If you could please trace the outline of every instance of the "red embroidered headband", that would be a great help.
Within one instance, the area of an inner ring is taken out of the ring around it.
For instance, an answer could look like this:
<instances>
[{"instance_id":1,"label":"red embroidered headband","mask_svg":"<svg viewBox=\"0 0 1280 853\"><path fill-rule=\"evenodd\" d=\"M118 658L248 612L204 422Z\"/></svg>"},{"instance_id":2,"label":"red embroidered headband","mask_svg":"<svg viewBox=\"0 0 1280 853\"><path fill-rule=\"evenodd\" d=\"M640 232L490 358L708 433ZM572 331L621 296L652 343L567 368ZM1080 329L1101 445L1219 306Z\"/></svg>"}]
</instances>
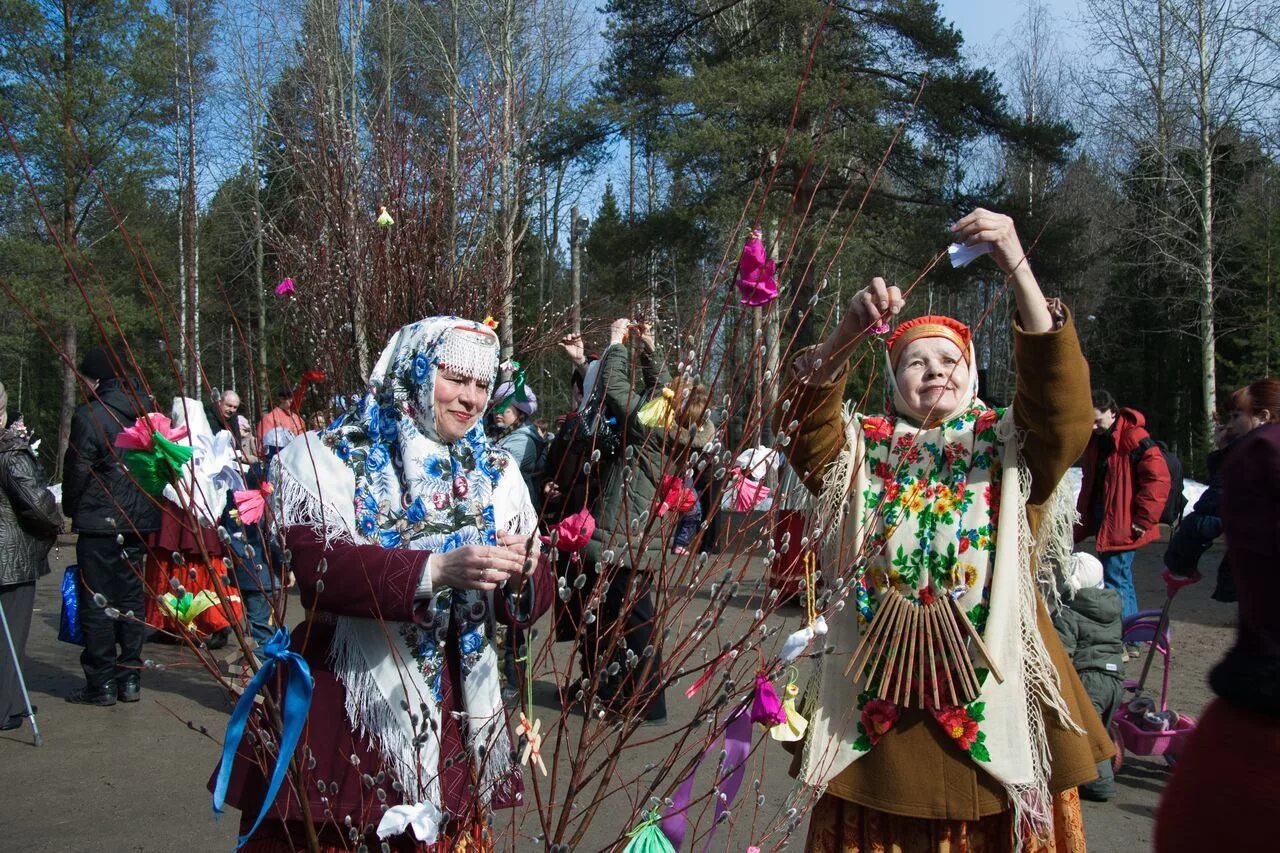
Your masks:
<instances>
[{"instance_id":1,"label":"red embroidered headband","mask_svg":"<svg viewBox=\"0 0 1280 853\"><path fill-rule=\"evenodd\" d=\"M929 338L942 338L950 341L956 345L965 360L969 360L971 333L968 327L955 319L940 315L926 315L906 322L898 326L888 338L887 343L891 366L896 370L899 358L907 345L914 341Z\"/></svg>"}]
</instances>

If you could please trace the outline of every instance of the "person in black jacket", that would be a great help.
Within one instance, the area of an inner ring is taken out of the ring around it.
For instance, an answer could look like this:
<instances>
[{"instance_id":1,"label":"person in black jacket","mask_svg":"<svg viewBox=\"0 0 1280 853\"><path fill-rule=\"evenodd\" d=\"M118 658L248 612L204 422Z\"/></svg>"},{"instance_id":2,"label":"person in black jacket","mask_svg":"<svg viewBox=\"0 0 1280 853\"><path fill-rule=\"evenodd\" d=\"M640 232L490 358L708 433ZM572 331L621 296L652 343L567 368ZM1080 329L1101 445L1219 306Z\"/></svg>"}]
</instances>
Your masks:
<instances>
[{"instance_id":1,"label":"person in black jacket","mask_svg":"<svg viewBox=\"0 0 1280 853\"><path fill-rule=\"evenodd\" d=\"M81 621L86 643L81 659L87 685L66 698L71 703L106 706L139 700L141 655L145 638L144 535L160 528L160 509L153 499L140 489L113 446L117 435L154 407L152 400L121 374L120 361L109 349L93 348L85 357L80 372L98 385L91 401L78 407L72 418L69 443L64 460L63 507L78 535L76 554L80 577Z\"/></svg>"},{"instance_id":2,"label":"person in black jacket","mask_svg":"<svg viewBox=\"0 0 1280 853\"><path fill-rule=\"evenodd\" d=\"M0 384L0 507L0 605L4 611L14 647L12 654L0 647L0 730L18 729L27 711L14 661L22 658L29 632L37 578L49 573L48 555L62 524L53 496L47 489L47 479L29 445L25 430L8 428L4 404L6 393Z\"/></svg>"},{"instance_id":3,"label":"person in black jacket","mask_svg":"<svg viewBox=\"0 0 1280 853\"><path fill-rule=\"evenodd\" d=\"M1173 530L1164 558L1164 565L1175 574L1182 576L1198 575L1200 559L1222 532L1222 522L1219 510L1223 464L1232 447L1241 436L1233 433L1228 425L1220 425L1215 432L1216 449L1209 454L1206 461L1208 472L1208 486L1197 500L1193 508ZM1211 598L1226 603L1236 602L1236 591L1229 563L1225 554L1218 568L1216 585Z\"/></svg>"}]
</instances>

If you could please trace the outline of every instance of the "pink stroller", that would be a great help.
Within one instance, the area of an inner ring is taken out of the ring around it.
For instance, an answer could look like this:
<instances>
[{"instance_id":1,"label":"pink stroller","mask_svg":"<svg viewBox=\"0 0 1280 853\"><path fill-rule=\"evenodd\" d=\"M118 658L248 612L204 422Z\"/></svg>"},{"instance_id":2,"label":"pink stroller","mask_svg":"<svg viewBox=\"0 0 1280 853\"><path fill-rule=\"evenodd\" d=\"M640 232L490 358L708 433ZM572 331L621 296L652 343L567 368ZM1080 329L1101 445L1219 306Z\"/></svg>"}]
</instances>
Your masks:
<instances>
[{"instance_id":1,"label":"pink stroller","mask_svg":"<svg viewBox=\"0 0 1280 853\"><path fill-rule=\"evenodd\" d=\"M1168 693L1171 659L1171 647L1169 629L1169 612L1174 597L1178 590L1199 580L1199 576L1180 577L1164 569L1167 598L1162 610L1141 611L1123 621L1123 639L1126 644L1149 643L1149 648L1139 681L1126 680L1125 689L1133 695L1115 712L1109 730L1117 752L1112 761L1114 771L1121 768L1125 751L1140 756L1163 755L1170 766L1175 764L1187 736L1196 727L1196 718L1168 709ZM1153 698L1144 695L1146 682L1156 653L1163 657L1162 689L1158 705Z\"/></svg>"}]
</instances>

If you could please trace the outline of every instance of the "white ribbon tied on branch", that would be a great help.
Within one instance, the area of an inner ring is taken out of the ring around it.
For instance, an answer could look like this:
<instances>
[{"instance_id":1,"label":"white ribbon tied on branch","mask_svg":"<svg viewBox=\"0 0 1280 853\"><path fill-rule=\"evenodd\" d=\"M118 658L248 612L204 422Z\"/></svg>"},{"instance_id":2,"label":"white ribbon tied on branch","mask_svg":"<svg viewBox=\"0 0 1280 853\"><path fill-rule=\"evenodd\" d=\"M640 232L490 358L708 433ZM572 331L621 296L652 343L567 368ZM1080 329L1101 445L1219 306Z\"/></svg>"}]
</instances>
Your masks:
<instances>
[{"instance_id":1,"label":"white ribbon tied on branch","mask_svg":"<svg viewBox=\"0 0 1280 853\"><path fill-rule=\"evenodd\" d=\"M415 805L399 805L389 808L384 814L376 830L379 840L403 833L407 828L412 828L414 836L418 842L426 844L436 843L442 814L437 806L429 802L422 802Z\"/></svg>"}]
</instances>

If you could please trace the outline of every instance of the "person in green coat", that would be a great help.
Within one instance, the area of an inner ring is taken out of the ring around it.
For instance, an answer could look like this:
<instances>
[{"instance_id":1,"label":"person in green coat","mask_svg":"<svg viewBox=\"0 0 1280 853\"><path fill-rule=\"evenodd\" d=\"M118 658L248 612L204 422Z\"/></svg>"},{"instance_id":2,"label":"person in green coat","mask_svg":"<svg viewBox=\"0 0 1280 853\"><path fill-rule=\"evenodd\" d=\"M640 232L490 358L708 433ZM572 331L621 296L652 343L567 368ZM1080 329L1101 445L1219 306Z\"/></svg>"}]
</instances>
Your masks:
<instances>
[{"instance_id":1,"label":"person in green coat","mask_svg":"<svg viewBox=\"0 0 1280 853\"><path fill-rule=\"evenodd\" d=\"M1054 625L1092 702L1104 725L1108 727L1124 696L1124 651L1122 639L1122 600L1118 591L1105 587L1101 562L1090 554L1074 553L1070 565L1070 575L1064 579L1062 605L1052 617ZM1081 798L1105 803L1115 794L1115 783L1111 759L1098 762L1098 780L1079 786Z\"/></svg>"},{"instance_id":2,"label":"person in green coat","mask_svg":"<svg viewBox=\"0 0 1280 853\"><path fill-rule=\"evenodd\" d=\"M599 376L606 408L619 422L624 444L621 464L612 465L605 476L595 514L597 526L584 554L587 566L596 568L594 587L602 588L597 612L584 614L582 653L585 678L596 685L595 695L606 712L625 717L639 714L647 722L659 723L666 719L665 695L660 686L661 656L652 642L657 618L653 593L655 573L660 570L680 514L663 510L663 491L681 482L680 472L694 463L692 456L707 440L711 430L703 423L709 397L704 387L682 378L672 383L648 326L623 318L612 323L609 346L602 355Z\"/></svg>"}]
</instances>

